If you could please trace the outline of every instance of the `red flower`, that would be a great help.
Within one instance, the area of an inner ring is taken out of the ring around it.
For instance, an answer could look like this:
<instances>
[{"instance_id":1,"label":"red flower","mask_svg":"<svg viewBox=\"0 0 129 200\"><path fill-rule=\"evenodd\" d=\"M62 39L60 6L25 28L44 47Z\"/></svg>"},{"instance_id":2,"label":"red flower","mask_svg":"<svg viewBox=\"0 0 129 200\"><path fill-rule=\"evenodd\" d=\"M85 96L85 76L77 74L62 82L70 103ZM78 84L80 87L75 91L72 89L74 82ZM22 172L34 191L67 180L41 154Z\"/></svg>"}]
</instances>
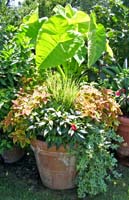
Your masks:
<instances>
[{"instance_id":1,"label":"red flower","mask_svg":"<svg viewBox=\"0 0 129 200\"><path fill-rule=\"evenodd\" d=\"M75 130L76 132L77 128L75 124L71 124L71 128L74 132Z\"/></svg>"},{"instance_id":2,"label":"red flower","mask_svg":"<svg viewBox=\"0 0 129 200\"><path fill-rule=\"evenodd\" d=\"M121 91L119 90L115 92L115 95L119 97L121 95Z\"/></svg>"},{"instance_id":3,"label":"red flower","mask_svg":"<svg viewBox=\"0 0 129 200\"><path fill-rule=\"evenodd\" d=\"M126 89L123 88L115 92L115 95L119 97L121 94L122 93L126 94L124 93L126 93Z\"/></svg>"}]
</instances>

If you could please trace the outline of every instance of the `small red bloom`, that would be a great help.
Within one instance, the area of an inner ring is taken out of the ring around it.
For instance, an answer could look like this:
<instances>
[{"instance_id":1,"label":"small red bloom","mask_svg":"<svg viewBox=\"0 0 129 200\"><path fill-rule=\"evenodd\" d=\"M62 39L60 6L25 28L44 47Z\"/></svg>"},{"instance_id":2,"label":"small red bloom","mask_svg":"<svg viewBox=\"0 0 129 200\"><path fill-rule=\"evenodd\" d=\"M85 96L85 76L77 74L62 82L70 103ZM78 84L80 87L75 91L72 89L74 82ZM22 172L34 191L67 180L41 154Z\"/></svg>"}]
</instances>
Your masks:
<instances>
[{"instance_id":1,"label":"small red bloom","mask_svg":"<svg viewBox=\"0 0 129 200\"><path fill-rule=\"evenodd\" d=\"M76 132L77 128L75 124L71 124L71 128L74 132L75 130Z\"/></svg>"},{"instance_id":2,"label":"small red bloom","mask_svg":"<svg viewBox=\"0 0 129 200\"><path fill-rule=\"evenodd\" d=\"M119 97L121 95L121 91L119 90L115 92L115 95Z\"/></svg>"}]
</instances>

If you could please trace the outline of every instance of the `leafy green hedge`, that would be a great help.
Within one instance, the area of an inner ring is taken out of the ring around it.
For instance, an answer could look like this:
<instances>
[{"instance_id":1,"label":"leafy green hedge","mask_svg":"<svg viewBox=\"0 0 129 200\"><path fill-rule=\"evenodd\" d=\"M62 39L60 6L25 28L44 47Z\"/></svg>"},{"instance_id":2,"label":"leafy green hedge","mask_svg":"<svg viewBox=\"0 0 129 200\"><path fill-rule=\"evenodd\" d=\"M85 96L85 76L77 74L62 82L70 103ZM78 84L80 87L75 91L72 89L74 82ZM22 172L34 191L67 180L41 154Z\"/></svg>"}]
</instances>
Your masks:
<instances>
[{"instance_id":1,"label":"leafy green hedge","mask_svg":"<svg viewBox=\"0 0 129 200\"><path fill-rule=\"evenodd\" d=\"M122 3L115 0L109 0L109 3L108 8L104 6L100 5L95 5L97 6L93 7L93 10L96 14L98 23L102 23L105 26L110 43L110 45L114 53L115 58L117 62L121 65L123 65L125 58L129 59L129 53L128 55L129 49L129 8L124 6Z\"/></svg>"}]
</instances>

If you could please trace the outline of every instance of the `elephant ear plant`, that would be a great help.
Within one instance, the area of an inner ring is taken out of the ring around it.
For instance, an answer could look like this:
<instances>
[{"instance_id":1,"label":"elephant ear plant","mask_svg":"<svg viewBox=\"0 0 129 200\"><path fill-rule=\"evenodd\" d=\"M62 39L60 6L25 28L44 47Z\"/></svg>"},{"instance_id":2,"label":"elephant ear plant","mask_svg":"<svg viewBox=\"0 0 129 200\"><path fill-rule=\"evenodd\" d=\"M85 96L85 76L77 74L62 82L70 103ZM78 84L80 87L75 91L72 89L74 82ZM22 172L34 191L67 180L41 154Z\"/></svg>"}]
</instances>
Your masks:
<instances>
[{"instance_id":1,"label":"elephant ear plant","mask_svg":"<svg viewBox=\"0 0 129 200\"><path fill-rule=\"evenodd\" d=\"M83 62L87 59L87 66L90 67L92 66L106 49L106 35L104 27L101 25L97 25L95 21L95 17L93 13L91 16L83 12L77 10L68 5L65 8L58 6L54 9L56 13L45 22L43 24L41 27L37 37L36 48L36 61L38 69L41 74L44 70L49 68L56 67L60 72L64 76L75 76L75 70L77 76L81 75L77 73L79 73L79 69ZM74 74L72 73L74 70Z\"/></svg>"},{"instance_id":2,"label":"elephant ear plant","mask_svg":"<svg viewBox=\"0 0 129 200\"><path fill-rule=\"evenodd\" d=\"M102 24L96 24L96 18L93 12L90 16L84 12L71 7L68 3L65 8L60 5L58 5L54 8L55 14L48 18L39 19L37 11L34 12L24 20L22 26L21 24L19 36L23 35L27 38L30 38L30 42L32 43L35 50L36 58L36 63L38 71L42 78L44 74L44 71L48 69L53 68L61 73L63 77L67 76L72 77L77 79L83 74L87 67L90 68L98 59L104 51L108 51L110 54L110 48L107 48L108 44L106 41L106 33L104 28Z\"/></svg>"}]
</instances>

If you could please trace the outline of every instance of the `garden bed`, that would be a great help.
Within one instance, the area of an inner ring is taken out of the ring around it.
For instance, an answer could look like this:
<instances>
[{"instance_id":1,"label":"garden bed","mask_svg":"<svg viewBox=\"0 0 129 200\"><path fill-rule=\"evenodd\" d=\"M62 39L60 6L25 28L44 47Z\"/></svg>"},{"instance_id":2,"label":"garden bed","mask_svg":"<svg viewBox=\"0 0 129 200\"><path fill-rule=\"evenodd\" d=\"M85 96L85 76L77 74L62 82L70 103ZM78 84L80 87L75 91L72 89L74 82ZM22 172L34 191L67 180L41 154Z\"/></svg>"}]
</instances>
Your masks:
<instances>
[{"instance_id":1,"label":"garden bed","mask_svg":"<svg viewBox=\"0 0 129 200\"><path fill-rule=\"evenodd\" d=\"M70 190L60 191L56 191L50 190L42 185L35 162L35 159L32 153L32 152L26 154L22 160L14 164L5 164L1 159L0 164L0 200L4 199L5 200L59 200L78 200L77 194L76 193L76 189ZM129 172L129 168L119 165L118 169L120 173L122 173L123 174L121 178L117 180L113 180L115 181L110 185L109 186L107 193L98 195L94 197L88 197L84 199L89 200L128 200L129 198L129 188L128 190L129 181L128 176Z\"/></svg>"}]
</instances>

